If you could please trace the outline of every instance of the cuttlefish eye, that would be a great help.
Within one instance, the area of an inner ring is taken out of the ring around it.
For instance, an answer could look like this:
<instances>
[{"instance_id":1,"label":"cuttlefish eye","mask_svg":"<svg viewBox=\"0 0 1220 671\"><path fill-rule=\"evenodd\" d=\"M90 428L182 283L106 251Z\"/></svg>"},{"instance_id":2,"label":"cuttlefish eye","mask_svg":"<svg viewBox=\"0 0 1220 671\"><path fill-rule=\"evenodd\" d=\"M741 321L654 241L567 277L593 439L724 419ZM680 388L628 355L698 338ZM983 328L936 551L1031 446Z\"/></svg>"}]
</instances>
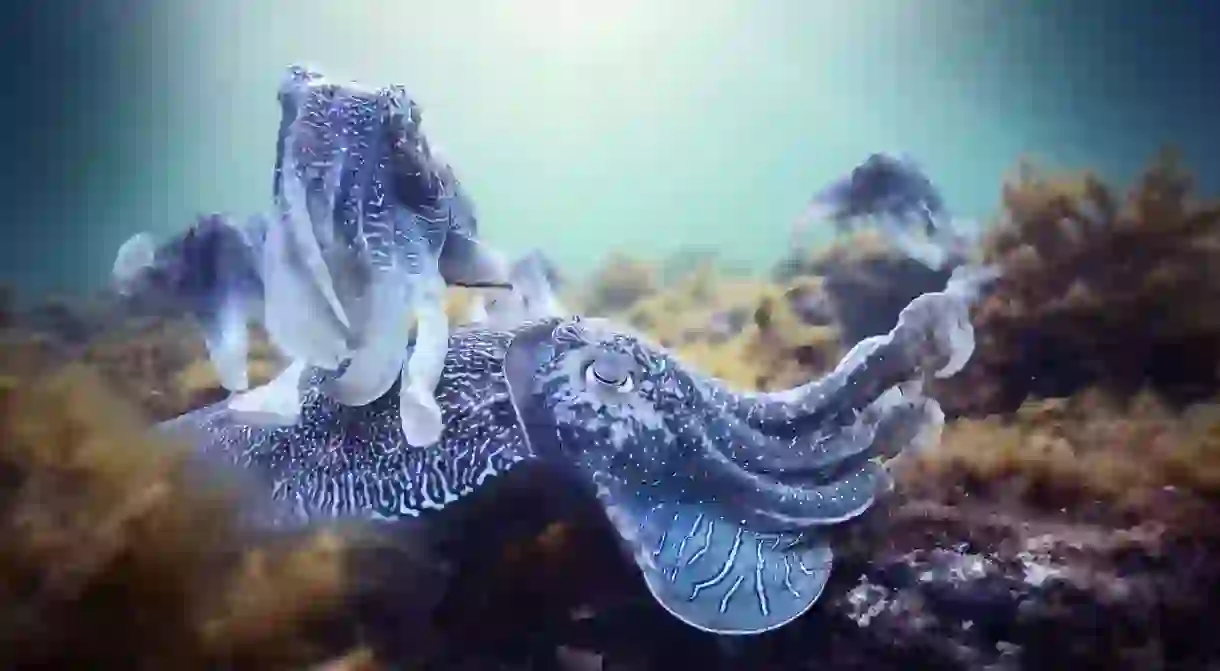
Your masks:
<instances>
[{"instance_id":1,"label":"cuttlefish eye","mask_svg":"<svg viewBox=\"0 0 1220 671\"><path fill-rule=\"evenodd\" d=\"M585 377L588 384L614 389L621 392L628 392L634 389L635 382L633 373L634 363L630 357L620 353L601 352L586 366Z\"/></svg>"}]
</instances>

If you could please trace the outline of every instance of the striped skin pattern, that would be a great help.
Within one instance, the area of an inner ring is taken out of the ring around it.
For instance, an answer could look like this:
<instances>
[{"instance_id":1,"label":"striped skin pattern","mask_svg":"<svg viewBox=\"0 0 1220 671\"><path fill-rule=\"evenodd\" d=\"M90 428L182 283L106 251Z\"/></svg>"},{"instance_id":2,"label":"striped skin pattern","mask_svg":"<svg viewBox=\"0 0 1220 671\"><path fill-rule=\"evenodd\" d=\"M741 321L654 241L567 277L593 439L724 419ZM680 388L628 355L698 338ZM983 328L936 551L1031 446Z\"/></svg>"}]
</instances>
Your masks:
<instances>
[{"instance_id":1,"label":"striped skin pattern","mask_svg":"<svg viewBox=\"0 0 1220 671\"><path fill-rule=\"evenodd\" d=\"M224 404L187 415L163 427L194 442L202 452L263 474L286 517L297 522L322 518L353 517L394 520L446 508L491 478L529 459L560 467L599 501L658 604L687 624L717 634L756 634L788 624L816 603L831 572L832 554L826 529L863 515L892 485L882 460L933 441L944 417L935 401L921 394L924 378L954 372L968 358L974 335L961 314L973 294L953 288L912 301L890 333L862 343L825 379L779 394L740 394L694 372L660 348L603 320L547 319L504 331L473 328L452 334L438 395L446 423L440 441L421 449L408 449L395 420L397 395L391 392L365 408L344 406L315 391L326 377L313 374L302 419L294 426L280 429L255 428Z\"/></svg>"},{"instance_id":2,"label":"striped skin pattern","mask_svg":"<svg viewBox=\"0 0 1220 671\"><path fill-rule=\"evenodd\" d=\"M818 599L830 575L833 554L828 543L815 537L777 533L757 533L698 506L654 502L649 505L609 505L606 512L633 550L633 557L641 569L650 592L668 612L700 629L724 635L760 633L783 625L804 613Z\"/></svg>"},{"instance_id":3,"label":"striped skin pattern","mask_svg":"<svg viewBox=\"0 0 1220 671\"><path fill-rule=\"evenodd\" d=\"M508 333L473 330L454 335L437 396L447 425L440 442L422 449L406 448L397 419L397 394L391 393L366 406L350 408L317 391L324 377L315 373L307 386L301 419L290 427L266 427L247 421L223 402L161 424L162 431L188 439L204 455L253 471L270 485L278 524L301 524L313 520L352 517L387 520L418 516L421 512L441 509L531 456L528 443L514 411L503 370L504 356L512 335Z\"/></svg>"}]
</instances>

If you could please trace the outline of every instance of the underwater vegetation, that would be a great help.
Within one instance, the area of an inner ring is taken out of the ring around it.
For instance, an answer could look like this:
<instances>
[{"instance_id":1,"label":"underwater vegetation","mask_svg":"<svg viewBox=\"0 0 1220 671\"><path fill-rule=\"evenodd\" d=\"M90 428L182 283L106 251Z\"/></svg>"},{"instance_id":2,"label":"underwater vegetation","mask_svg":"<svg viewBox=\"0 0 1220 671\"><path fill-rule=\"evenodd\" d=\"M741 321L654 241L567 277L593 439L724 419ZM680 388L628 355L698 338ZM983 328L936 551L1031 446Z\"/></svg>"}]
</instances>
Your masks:
<instances>
[{"instance_id":1,"label":"underwater vegetation","mask_svg":"<svg viewBox=\"0 0 1220 671\"><path fill-rule=\"evenodd\" d=\"M1220 359L1213 314L1219 209L1192 197L1188 172L1166 155L1122 198L1094 176L1067 178L1024 167L1003 191L1003 217L975 249L948 244L934 264L885 227L860 223L889 214L931 240L947 214L934 186L914 165L875 155L816 198L846 230L830 249L795 252L764 279L724 272L713 255L693 249L660 265L618 253L590 280L559 295L555 268L537 251L508 264L479 242L472 203L420 134L418 110L401 89L339 85L295 68L284 85L271 214L238 220L209 216L162 244L136 237L115 260L116 294L96 305L4 313L0 432L0 666L7 668L372 668L378 659L392 668L748 668L829 669L1212 668L1220 658L1211 623L1219 616L1220 536L1210 523L1220 507ZM422 407L414 362L432 370L438 436L428 441L406 424L407 407ZM285 378L293 411L275 417L237 399ZM286 329L286 299L299 306L306 322Z\"/></svg>"},{"instance_id":2,"label":"underwater vegetation","mask_svg":"<svg viewBox=\"0 0 1220 671\"><path fill-rule=\"evenodd\" d=\"M583 313L591 315L607 315L619 312L634 304L639 299L656 292L659 286L659 279L657 271L651 264L635 259L620 251L611 254L583 289L579 302Z\"/></svg>"},{"instance_id":3,"label":"underwater vegetation","mask_svg":"<svg viewBox=\"0 0 1220 671\"><path fill-rule=\"evenodd\" d=\"M7 668L100 668L116 664L129 668L296 668L320 659L319 632L343 596L346 579L339 537L322 533L255 545L235 527L240 504L223 480L210 480L188 465L187 452L148 438L146 419L115 396L86 366L50 367L33 376L6 365L0 391L0 650L0 666Z\"/></svg>"},{"instance_id":4,"label":"underwater vegetation","mask_svg":"<svg viewBox=\"0 0 1220 671\"><path fill-rule=\"evenodd\" d=\"M1172 152L1164 152L1126 192L1090 174L1049 174L1025 163L1003 189L1004 214L982 244L984 258L1004 269L994 292L979 305L975 318L979 334L979 352L962 383L970 388L951 403L965 412L1009 412L1027 397L1064 397L1094 385L1126 396L1147 388L1178 404L1212 397L1220 374L1220 313L1210 308L1220 296L1220 202L1203 200L1193 192L1191 175Z\"/></svg>"},{"instance_id":5,"label":"underwater vegetation","mask_svg":"<svg viewBox=\"0 0 1220 671\"><path fill-rule=\"evenodd\" d=\"M716 276L710 267L705 267L669 288L639 301L622 314L627 322L657 338L660 343L673 348L686 361L707 373L743 388L777 390L829 370L843 352L836 324L826 305L820 283L815 279L795 284L785 290L770 283L748 278L727 278Z\"/></svg>"},{"instance_id":6,"label":"underwater vegetation","mask_svg":"<svg viewBox=\"0 0 1220 671\"><path fill-rule=\"evenodd\" d=\"M1220 406L1215 399L1176 409L1151 391L1127 398L1094 388L1063 399L1027 400L1014 415L963 419L948 425L939 449L919 460L908 481L951 504L965 497L998 496L1032 509L1100 522L1120 522L1170 516L1177 526L1212 535L1207 509L1220 501ZM988 449L977 449L982 440L987 441Z\"/></svg>"}]
</instances>

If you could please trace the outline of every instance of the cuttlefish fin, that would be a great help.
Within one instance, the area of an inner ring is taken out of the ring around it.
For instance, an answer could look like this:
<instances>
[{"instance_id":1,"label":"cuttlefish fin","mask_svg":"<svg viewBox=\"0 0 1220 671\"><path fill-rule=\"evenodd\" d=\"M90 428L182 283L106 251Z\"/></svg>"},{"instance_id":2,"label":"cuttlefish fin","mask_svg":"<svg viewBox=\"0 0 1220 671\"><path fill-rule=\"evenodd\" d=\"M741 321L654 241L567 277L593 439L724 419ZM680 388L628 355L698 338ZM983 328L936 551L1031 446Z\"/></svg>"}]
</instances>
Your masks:
<instances>
[{"instance_id":1,"label":"cuttlefish fin","mask_svg":"<svg viewBox=\"0 0 1220 671\"><path fill-rule=\"evenodd\" d=\"M216 313L201 316L200 321L209 358L223 387L231 392L244 391L249 388L248 367L249 338L248 333L248 315L237 299L224 300Z\"/></svg>"},{"instance_id":2,"label":"cuttlefish fin","mask_svg":"<svg viewBox=\"0 0 1220 671\"><path fill-rule=\"evenodd\" d=\"M695 628L720 635L757 634L781 627L807 612L819 598L829 577L833 555L828 543L815 537L757 533L715 514L709 506L647 502L644 497L603 493L601 497L608 515L642 573L651 595L666 611Z\"/></svg>"},{"instance_id":3,"label":"cuttlefish fin","mask_svg":"<svg viewBox=\"0 0 1220 671\"><path fill-rule=\"evenodd\" d=\"M242 414L243 418L255 424L265 426L289 426L295 424L300 418L302 401L299 385L302 377L307 369L306 361L295 360L270 382L230 398L228 405L231 410Z\"/></svg>"},{"instance_id":4,"label":"cuttlefish fin","mask_svg":"<svg viewBox=\"0 0 1220 671\"><path fill-rule=\"evenodd\" d=\"M449 326L443 303L443 287L438 276L421 282L422 292L414 306L417 320L416 339L409 361L403 370L400 391L400 410L403 434L408 443L419 448L438 442L444 427L442 414L435 395L443 370L449 339Z\"/></svg>"},{"instance_id":5,"label":"cuttlefish fin","mask_svg":"<svg viewBox=\"0 0 1220 671\"><path fill-rule=\"evenodd\" d=\"M309 278L288 238L289 233L281 222L273 222L268 230L264 250L263 276L264 282L264 323L273 344L293 360L304 360L318 367L334 369L346 358L348 352L346 330L336 319L335 315Z\"/></svg>"},{"instance_id":6,"label":"cuttlefish fin","mask_svg":"<svg viewBox=\"0 0 1220 671\"><path fill-rule=\"evenodd\" d=\"M352 353L346 369L336 378L324 384L323 392L343 405L354 406L367 405L384 395L401 375L410 338L409 309L414 299L414 279L404 273L386 271L378 274L369 288L363 307L366 317L361 328L362 341Z\"/></svg>"}]
</instances>

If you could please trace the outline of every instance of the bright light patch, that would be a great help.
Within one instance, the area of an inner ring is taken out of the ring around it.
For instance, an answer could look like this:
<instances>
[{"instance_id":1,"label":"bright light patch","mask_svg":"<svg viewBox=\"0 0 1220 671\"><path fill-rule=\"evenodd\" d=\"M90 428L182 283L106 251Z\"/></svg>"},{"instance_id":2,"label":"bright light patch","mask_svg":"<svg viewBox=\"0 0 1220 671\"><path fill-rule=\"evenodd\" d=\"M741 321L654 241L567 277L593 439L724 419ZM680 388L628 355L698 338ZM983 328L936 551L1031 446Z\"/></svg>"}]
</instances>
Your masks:
<instances>
[{"instance_id":1,"label":"bright light patch","mask_svg":"<svg viewBox=\"0 0 1220 671\"><path fill-rule=\"evenodd\" d=\"M600 50L611 46L634 34L647 31L648 16L640 10L647 6L643 0L515 0L501 5L505 25L527 48L572 54Z\"/></svg>"}]
</instances>

